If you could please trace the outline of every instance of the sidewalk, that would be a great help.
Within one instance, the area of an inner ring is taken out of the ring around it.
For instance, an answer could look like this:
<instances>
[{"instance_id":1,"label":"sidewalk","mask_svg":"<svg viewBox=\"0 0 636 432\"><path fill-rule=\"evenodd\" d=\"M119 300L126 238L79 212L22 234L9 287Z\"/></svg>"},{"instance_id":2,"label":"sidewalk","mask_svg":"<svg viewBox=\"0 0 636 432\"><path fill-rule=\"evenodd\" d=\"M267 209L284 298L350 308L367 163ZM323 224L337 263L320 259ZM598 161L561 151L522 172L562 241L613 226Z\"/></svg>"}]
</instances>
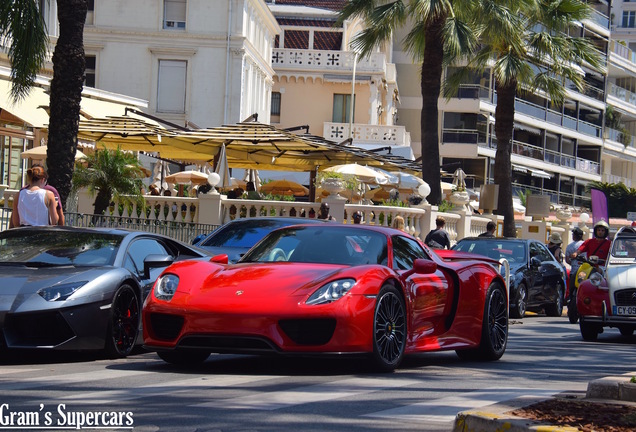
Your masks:
<instances>
[{"instance_id":1,"label":"sidewalk","mask_svg":"<svg viewBox=\"0 0 636 432\"><path fill-rule=\"evenodd\" d=\"M585 395L574 393L562 393L548 399L534 396L524 397L489 406L487 411L479 410L471 410L458 413L456 417L453 432L539 432L572 432L580 430L574 427L557 426L516 416L511 411L546 400L552 400L557 398L570 398L580 401L595 403L628 405L636 409L636 383L630 383L630 379L636 376L636 372L623 375L607 377L589 382Z\"/></svg>"}]
</instances>

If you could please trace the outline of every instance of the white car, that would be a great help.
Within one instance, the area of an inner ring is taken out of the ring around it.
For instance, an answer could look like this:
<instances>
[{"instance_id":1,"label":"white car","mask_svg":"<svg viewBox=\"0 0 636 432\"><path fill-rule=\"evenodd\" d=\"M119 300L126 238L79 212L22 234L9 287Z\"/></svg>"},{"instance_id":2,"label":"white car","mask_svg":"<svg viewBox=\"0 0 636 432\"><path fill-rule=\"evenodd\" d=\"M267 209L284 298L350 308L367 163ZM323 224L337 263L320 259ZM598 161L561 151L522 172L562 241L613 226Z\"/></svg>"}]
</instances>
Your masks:
<instances>
[{"instance_id":1,"label":"white car","mask_svg":"<svg viewBox=\"0 0 636 432\"><path fill-rule=\"evenodd\" d=\"M580 330L584 340L593 341L602 333L605 327L617 327L623 336L631 336L636 328L636 230L631 227L623 227L615 234L605 266L600 273L594 273L580 285L577 295L577 306L580 316Z\"/></svg>"}]
</instances>

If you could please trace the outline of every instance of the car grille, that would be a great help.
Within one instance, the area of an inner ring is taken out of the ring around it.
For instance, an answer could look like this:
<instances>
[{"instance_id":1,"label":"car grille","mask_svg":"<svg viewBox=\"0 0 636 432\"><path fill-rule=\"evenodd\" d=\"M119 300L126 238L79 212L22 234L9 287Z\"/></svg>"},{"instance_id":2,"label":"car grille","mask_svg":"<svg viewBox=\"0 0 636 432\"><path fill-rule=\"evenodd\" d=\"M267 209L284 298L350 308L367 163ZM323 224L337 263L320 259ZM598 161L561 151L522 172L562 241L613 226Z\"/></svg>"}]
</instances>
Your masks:
<instances>
[{"instance_id":1,"label":"car grille","mask_svg":"<svg viewBox=\"0 0 636 432\"><path fill-rule=\"evenodd\" d=\"M57 311L40 313L12 315L6 315L4 326L4 333L8 346L56 346L76 336L73 331L61 314Z\"/></svg>"},{"instance_id":2,"label":"car grille","mask_svg":"<svg viewBox=\"0 0 636 432\"><path fill-rule=\"evenodd\" d=\"M299 345L324 345L332 338L336 325L336 319L288 319L279 321L279 325L285 334L295 343Z\"/></svg>"},{"instance_id":3,"label":"car grille","mask_svg":"<svg viewBox=\"0 0 636 432\"><path fill-rule=\"evenodd\" d=\"M250 337L235 335L221 336L217 335L213 336L207 335L193 335L182 338L179 343L179 348L205 348L210 349L216 352L241 353L266 353L279 352L274 344L264 338L256 337Z\"/></svg>"},{"instance_id":4,"label":"car grille","mask_svg":"<svg viewBox=\"0 0 636 432\"><path fill-rule=\"evenodd\" d=\"M180 333L184 324L184 320L183 316L158 313L151 313L150 317L151 331L155 338L162 340L174 340Z\"/></svg>"},{"instance_id":5,"label":"car grille","mask_svg":"<svg viewBox=\"0 0 636 432\"><path fill-rule=\"evenodd\" d=\"M636 306L636 288L632 288L630 289L626 289L617 291L614 293L615 299L615 304L618 306Z\"/></svg>"}]
</instances>

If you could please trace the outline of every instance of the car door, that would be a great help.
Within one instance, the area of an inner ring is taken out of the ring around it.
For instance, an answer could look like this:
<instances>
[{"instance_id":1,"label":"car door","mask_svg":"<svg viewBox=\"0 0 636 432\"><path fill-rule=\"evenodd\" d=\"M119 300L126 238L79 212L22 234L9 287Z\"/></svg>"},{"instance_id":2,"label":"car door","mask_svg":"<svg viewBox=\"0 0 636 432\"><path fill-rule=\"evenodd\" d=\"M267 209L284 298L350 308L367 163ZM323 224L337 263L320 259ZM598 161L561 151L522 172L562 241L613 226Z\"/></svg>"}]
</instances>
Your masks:
<instances>
[{"instance_id":1,"label":"car door","mask_svg":"<svg viewBox=\"0 0 636 432\"><path fill-rule=\"evenodd\" d=\"M534 281L531 289L529 293L529 304L541 304L552 301L556 292L556 287L557 283L561 277L560 265L554 259L552 255L545 245L536 241L532 241L529 246L530 254L530 267L533 274Z\"/></svg>"},{"instance_id":2,"label":"car door","mask_svg":"<svg viewBox=\"0 0 636 432\"><path fill-rule=\"evenodd\" d=\"M405 284L406 294L410 308L410 333L415 341L425 336L429 336L444 330L444 319L449 312L451 306L452 286L444 273L439 269L433 274L413 274L407 278ZM414 260L418 258L431 259L421 246L413 239L398 235L392 237L393 251L393 268L400 274L412 268Z\"/></svg>"}]
</instances>

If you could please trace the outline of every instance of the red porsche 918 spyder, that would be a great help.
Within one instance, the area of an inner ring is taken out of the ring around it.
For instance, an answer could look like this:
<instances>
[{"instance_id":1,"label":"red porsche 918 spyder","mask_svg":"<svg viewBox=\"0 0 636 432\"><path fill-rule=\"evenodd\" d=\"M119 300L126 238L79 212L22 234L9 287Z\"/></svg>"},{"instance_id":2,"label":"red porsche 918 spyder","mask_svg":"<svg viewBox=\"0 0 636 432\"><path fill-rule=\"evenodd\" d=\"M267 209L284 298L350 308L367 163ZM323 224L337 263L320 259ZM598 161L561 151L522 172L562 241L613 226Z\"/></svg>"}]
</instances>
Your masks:
<instances>
[{"instance_id":1,"label":"red porsche 918 spyder","mask_svg":"<svg viewBox=\"0 0 636 432\"><path fill-rule=\"evenodd\" d=\"M321 224L290 226L273 231L251 249L235 264L227 264L227 255L216 256L209 261L186 261L173 264L161 274L143 308L144 345L170 364L190 364L205 361L210 353L289 354L362 354L367 356L379 370L390 371L398 367L405 354L454 349L461 358L498 360L505 351L508 333L508 294L496 261L466 253L447 251L443 259L412 236L391 228L361 225Z\"/></svg>"}]
</instances>

